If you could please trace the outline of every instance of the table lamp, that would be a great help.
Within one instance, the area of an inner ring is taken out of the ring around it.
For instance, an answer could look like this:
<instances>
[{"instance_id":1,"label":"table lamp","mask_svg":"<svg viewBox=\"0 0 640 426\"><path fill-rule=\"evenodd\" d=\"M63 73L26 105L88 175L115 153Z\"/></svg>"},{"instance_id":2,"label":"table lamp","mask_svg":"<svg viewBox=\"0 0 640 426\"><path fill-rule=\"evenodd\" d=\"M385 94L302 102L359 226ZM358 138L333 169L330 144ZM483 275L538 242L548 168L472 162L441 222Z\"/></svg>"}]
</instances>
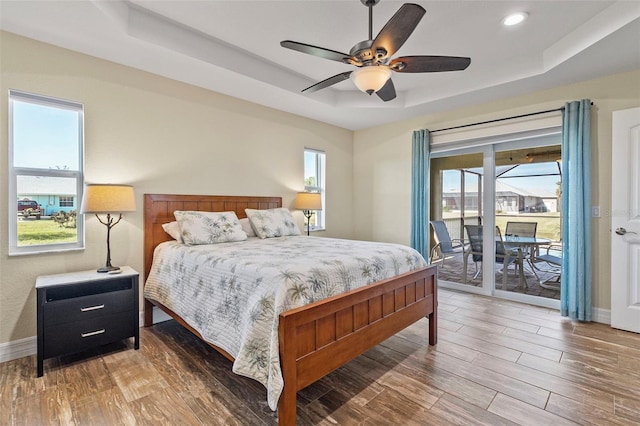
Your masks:
<instances>
[{"instance_id":1,"label":"table lamp","mask_svg":"<svg viewBox=\"0 0 640 426\"><path fill-rule=\"evenodd\" d=\"M87 214L94 213L100 222L107 227L107 256L105 266L98 269L97 272L104 273L121 269L111 265L110 244L110 234L111 228L118 224L122 218L122 212L134 212L136 209L133 187L129 185L95 184L87 184L85 188L81 205L81 214ZM117 214L119 215L115 222L111 214ZM106 220L102 219L98 214L106 214Z\"/></svg>"},{"instance_id":2,"label":"table lamp","mask_svg":"<svg viewBox=\"0 0 640 426\"><path fill-rule=\"evenodd\" d=\"M304 216L307 218L307 235L310 236L310 219L313 214L313 210L322 210L322 206L321 193L299 192L296 197L295 204L295 208L303 211Z\"/></svg>"}]
</instances>

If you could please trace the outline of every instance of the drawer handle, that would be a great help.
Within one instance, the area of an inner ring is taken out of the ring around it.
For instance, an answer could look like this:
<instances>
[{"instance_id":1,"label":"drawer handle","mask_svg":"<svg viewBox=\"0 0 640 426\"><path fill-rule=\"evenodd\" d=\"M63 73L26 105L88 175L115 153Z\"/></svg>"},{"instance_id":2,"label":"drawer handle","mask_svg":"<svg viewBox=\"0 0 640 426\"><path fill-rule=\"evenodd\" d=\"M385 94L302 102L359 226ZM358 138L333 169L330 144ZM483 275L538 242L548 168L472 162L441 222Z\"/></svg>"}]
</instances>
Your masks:
<instances>
[{"instance_id":1,"label":"drawer handle","mask_svg":"<svg viewBox=\"0 0 640 426\"><path fill-rule=\"evenodd\" d=\"M101 309L102 309L106 306L104 304L100 304L102 305L98 305L89 307L80 308L81 312L86 312Z\"/></svg>"},{"instance_id":2,"label":"drawer handle","mask_svg":"<svg viewBox=\"0 0 640 426\"><path fill-rule=\"evenodd\" d=\"M100 329L102 330L92 331L94 332L81 333L81 337L84 338L88 337L105 333L106 330L104 329Z\"/></svg>"}]
</instances>

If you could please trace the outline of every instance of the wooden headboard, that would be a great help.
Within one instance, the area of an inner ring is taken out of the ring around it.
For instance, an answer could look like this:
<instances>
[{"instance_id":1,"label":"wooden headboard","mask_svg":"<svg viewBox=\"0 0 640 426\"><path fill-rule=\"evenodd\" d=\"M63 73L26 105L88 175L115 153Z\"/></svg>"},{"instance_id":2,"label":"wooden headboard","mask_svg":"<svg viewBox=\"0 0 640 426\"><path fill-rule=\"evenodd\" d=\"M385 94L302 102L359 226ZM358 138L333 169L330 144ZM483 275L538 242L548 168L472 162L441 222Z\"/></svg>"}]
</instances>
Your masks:
<instances>
[{"instance_id":1,"label":"wooden headboard","mask_svg":"<svg viewBox=\"0 0 640 426\"><path fill-rule=\"evenodd\" d=\"M221 212L226 211L234 211L239 218L246 218L244 208L257 209L265 209L278 208L282 206L282 197L244 196L185 195L165 194L144 194L144 263L145 281L149 274L153 258L153 250L159 244L172 238L162 229L162 224L170 222L175 220L173 212L177 210Z\"/></svg>"}]
</instances>

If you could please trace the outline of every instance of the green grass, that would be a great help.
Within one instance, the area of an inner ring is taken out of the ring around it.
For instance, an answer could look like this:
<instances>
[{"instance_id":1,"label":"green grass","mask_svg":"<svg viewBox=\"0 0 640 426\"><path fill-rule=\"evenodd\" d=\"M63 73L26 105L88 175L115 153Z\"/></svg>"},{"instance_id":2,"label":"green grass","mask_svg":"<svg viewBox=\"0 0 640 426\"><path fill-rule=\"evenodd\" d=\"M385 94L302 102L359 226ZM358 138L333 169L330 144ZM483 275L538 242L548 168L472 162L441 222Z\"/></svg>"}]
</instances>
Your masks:
<instances>
[{"instance_id":1,"label":"green grass","mask_svg":"<svg viewBox=\"0 0 640 426\"><path fill-rule=\"evenodd\" d=\"M500 213L496 214L495 223L500 229L504 237L506 226L507 221L526 222L538 222L536 236L542 238L547 238L553 241L561 241L561 212L549 212L547 213L538 213L512 214ZM443 219L454 219L459 218L460 211L453 212L443 212ZM472 217L476 215L474 211L467 211L467 218Z\"/></svg>"},{"instance_id":2,"label":"green grass","mask_svg":"<svg viewBox=\"0 0 640 426\"><path fill-rule=\"evenodd\" d=\"M75 242L77 241L77 232L76 228L64 228L59 226L55 221L48 219L42 219L38 220L30 218L26 219L18 220L18 226L17 230L18 236L18 246L24 246Z\"/></svg>"}]
</instances>

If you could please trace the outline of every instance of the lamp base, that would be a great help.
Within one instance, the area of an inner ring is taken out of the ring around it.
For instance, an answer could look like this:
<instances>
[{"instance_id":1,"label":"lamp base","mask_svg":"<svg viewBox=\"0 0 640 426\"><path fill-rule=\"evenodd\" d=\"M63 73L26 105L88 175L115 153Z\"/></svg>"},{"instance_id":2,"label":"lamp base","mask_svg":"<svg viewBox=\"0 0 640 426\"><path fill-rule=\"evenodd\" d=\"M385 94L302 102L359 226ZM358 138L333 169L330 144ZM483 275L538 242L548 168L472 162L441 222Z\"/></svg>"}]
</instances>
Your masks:
<instances>
[{"instance_id":1,"label":"lamp base","mask_svg":"<svg viewBox=\"0 0 640 426\"><path fill-rule=\"evenodd\" d=\"M98 269L97 270L98 273L106 273L117 270L120 270L120 267L109 266L105 266Z\"/></svg>"},{"instance_id":2,"label":"lamp base","mask_svg":"<svg viewBox=\"0 0 640 426\"><path fill-rule=\"evenodd\" d=\"M311 210L304 210L303 213L304 215L307 219L307 235L310 236L310 218L312 217L313 213Z\"/></svg>"}]
</instances>

